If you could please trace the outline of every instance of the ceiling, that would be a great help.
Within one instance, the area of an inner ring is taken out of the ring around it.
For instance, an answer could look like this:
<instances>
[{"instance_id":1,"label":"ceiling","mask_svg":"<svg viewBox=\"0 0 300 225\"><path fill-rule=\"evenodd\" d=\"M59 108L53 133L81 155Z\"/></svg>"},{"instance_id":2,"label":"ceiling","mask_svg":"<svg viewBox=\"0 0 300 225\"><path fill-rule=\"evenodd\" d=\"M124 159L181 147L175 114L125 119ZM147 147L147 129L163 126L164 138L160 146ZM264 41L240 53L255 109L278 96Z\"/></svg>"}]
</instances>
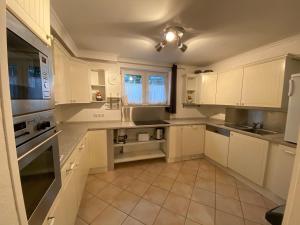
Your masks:
<instances>
[{"instance_id":1,"label":"ceiling","mask_svg":"<svg viewBox=\"0 0 300 225\"><path fill-rule=\"evenodd\" d=\"M229 57L280 39L300 33L300 0L193 0L90 0L86 1L78 0L51 0L51 4L79 49L89 50L116 54L120 57L167 63L175 63L205 66ZM183 38L188 47L187 51L183 53L174 46L168 46L159 53L155 51L154 45L161 40L162 30L168 25L182 25L187 31Z\"/></svg>"}]
</instances>

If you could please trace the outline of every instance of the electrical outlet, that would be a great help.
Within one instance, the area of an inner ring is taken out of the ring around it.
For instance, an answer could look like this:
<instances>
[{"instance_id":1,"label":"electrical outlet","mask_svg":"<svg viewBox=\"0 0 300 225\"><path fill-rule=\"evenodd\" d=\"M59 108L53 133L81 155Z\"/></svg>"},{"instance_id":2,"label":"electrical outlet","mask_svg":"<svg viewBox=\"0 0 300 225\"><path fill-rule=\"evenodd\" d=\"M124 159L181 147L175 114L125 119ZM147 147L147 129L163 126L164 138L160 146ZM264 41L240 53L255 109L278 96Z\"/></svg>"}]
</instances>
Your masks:
<instances>
[{"instance_id":1,"label":"electrical outlet","mask_svg":"<svg viewBox=\"0 0 300 225\"><path fill-rule=\"evenodd\" d=\"M92 115L95 117L93 118L103 118L104 116L104 114L102 113L96 113Z\"/></svg>"}]
</instances>

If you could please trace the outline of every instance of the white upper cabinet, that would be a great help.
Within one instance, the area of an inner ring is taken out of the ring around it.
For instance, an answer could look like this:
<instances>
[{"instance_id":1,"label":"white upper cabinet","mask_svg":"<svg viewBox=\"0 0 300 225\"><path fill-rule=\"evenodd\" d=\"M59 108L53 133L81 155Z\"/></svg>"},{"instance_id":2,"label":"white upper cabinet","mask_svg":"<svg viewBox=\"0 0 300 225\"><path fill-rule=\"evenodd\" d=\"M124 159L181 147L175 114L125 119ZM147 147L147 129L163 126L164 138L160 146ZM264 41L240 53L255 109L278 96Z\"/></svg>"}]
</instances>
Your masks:
<instances>
[{"instance_id":1,"label":"white upper cabinet","mask_svg":"<svg viewBox=\"0 0 300 225\"><path fill-rule=\"evenodd\" d=\"M199 100L201 86L200 88L201 80L201 76L196 74L189 74L185 75L184 83L184 87L183 88L185 91L184 96L184 100L183 102L187 104L200 104L200 98Z\"/></svg>"},{"instance_id":2,"label":"white upper cabinet","mask_svg":"<svg viewBox=\"0 0 300 225\"><path fill-rule=\"evenodd\" d=\"M6 0L7 8L18 18L34 33L46 43L46 44L51 45L50 22L50 0Z\"/></svg>"},{"instance_id":3,"label":"white upper cabinet","mask_svg":"<svg viewBox=\"0 0 300 225\"><path fill-rule=\"evenodd\" d=\"M221 105L235 105L239 106L241 102L241 96L243 80L243 70L244 69L241 68L233 70L227 72L219 73L218 74L217 85L216 104Z\"/></svg>"},{"instance_id":4,"label":"white upper cabinet","mask_svg":"<svg viewBox=\"0 0 300 225\"><path fill-rule=\"evenodd\" d=\"M284 83L285 73L285 59L281 59L273 61L259 64L245 67L244 70L244 75L242 92L242 96L241 105L244 106L269 107L280 108L282 104L282 99Z\"/></svg>"},{"instance_id":5,"label":"white upper cabinet","mask_svg":"<svg viewBox=\"0 0 300 225\"><path fill-rule=\"evenodd\" d=\"M216 99L217 81L217 73L216 73L210 72L212 73L205 73L201 74L200 94L200 104L216 104Z\"/></svg>"}]
</instances>

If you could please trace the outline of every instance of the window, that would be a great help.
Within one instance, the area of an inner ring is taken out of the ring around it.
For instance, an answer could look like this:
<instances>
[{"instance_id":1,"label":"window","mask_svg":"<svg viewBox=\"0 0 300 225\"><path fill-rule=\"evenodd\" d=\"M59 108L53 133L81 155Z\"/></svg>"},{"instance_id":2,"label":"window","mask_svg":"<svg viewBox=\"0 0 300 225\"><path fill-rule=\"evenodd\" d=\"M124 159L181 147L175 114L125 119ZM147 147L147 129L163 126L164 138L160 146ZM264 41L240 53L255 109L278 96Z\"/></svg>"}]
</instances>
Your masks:
<instances>
[{"instance_id":1,"label":"window","mask_svg":"<svg viewBox=\"0 0 300 225\"><path fill-rule=\"evenodd\" d=\"M122 70L123 78L123 96L126 97L129 105L169 105L169 87L168 72L153 72L133 70Z\"/></svg>"}]
</instances>

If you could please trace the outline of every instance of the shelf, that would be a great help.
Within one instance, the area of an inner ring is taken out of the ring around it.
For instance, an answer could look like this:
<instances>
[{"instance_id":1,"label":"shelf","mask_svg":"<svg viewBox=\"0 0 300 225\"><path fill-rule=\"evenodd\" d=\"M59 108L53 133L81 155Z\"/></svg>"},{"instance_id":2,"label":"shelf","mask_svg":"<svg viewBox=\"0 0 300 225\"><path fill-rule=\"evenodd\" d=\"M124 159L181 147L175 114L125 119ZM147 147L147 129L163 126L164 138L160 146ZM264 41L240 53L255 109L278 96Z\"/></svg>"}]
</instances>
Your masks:
<instances>
[{"instance_id":1,"label":"shelf","mask_svg":"<svg viewBox=\"0 0 300 225\"><path fill-rule=\"evenodd\" d=\"M114 147L129 146L137 145L146 144L160 143L164 143L166 141L165 139L159 140L151 139L153 140L147 141L129 141L124 144L123 143L119 144L113 144Z\"/></svg>"},{"instance_id":2,"label":"shelf","mask_svg":"<svg viewBox=\"0 0 300 225\"><path fill-rule=\"evenodd\" d=\"M153 149L155 150L138 150L129 152L119 153L115 153L115 156L114 163L119 163L135 161L148 159L163 158L166 156L164 152L162 150L158 149Z\"/></svg>"}]
</instances>

